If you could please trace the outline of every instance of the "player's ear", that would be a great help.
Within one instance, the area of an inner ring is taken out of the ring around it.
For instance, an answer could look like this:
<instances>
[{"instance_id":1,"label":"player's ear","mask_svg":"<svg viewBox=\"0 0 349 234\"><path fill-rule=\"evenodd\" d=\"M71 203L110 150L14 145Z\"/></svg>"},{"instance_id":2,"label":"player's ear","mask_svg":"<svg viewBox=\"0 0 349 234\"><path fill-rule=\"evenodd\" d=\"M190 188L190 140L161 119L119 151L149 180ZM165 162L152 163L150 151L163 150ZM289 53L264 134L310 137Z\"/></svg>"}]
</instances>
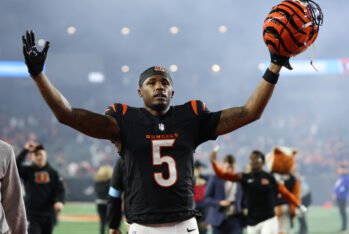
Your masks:
<instances>
[{"instance_id":1,"label":"player's ear","mask_svg":"<svg viewBox=\"0 0 349 234\"><path fill-rule=\"evenodd\" d=\"M174 91L172 91L171 99L172 97L173 99L174 93Z\"/></svg>"},{"instance_id":2,"label":"player's ear","mask_svg":"<svg viewBox=\"0 0 349 234\"><path fill-rule=\"evenodd\" d=\"M138 93L139 97L142 97L143 96L141 91L142 90L138 89Z\"/></svg>"}]
</instances>

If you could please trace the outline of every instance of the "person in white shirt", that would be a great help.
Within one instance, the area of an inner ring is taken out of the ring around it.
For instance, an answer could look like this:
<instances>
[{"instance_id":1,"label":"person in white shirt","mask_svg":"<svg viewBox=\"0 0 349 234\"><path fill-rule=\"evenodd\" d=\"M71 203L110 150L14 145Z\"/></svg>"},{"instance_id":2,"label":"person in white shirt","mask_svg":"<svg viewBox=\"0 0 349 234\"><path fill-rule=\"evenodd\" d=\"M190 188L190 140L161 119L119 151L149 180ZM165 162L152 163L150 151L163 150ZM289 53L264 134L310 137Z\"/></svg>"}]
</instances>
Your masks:
<instances>
[{"instance_id":1,"label":"person in white shirt","mask_svg":"<svg viewBox=\"0 0 349 234\"><path fill-rule=\"evenodd\" d=\"M0 197L1 202L0 205L0 233L5 234L27 234L27 228L26 213L22 194L20 185L20 181L16 164L16 160L12 146L5 142L0 140L0 186L1 190Z\"/></svg>"}]
</instances>

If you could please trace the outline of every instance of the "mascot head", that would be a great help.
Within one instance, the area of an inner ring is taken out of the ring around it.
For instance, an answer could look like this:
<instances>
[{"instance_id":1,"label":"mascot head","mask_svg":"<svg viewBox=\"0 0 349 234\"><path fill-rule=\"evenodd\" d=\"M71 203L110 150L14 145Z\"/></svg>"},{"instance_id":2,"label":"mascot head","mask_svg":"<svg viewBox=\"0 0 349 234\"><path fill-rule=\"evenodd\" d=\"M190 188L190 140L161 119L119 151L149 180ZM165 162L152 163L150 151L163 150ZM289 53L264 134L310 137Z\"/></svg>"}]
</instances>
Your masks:
<instances>
[{"instance_id":1,"label":"mascot head","mask_svg":"<svg viewBox=\"0 0 349 234\"><path fill-rule=\"evenodd\" d=\"M297 150L292 148L284 147L280 147L278 146L273 149L273 151L268 154L266 158L266 165L269 171L274 173L285 174L290 174L294 169L296 162L296 158Z\"/></svg>"}]
</instances>

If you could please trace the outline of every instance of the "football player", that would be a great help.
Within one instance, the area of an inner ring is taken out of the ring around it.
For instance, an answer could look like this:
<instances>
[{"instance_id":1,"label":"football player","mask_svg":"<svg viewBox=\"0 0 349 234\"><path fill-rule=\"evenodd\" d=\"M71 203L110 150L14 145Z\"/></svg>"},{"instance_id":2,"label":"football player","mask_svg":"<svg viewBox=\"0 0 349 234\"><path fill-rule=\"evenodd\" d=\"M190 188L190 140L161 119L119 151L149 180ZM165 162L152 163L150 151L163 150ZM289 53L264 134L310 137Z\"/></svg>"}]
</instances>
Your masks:
<instances>
[{"instance_id":1,"label":"football player","mask_svg":"<svg viewBox=\"0 0 349 234\"><path fill-rule=\"evenodd\" d=\"M198 233L198 226L195 218L199 213L194 209L193 178L193 155L196 149L200 144L224 134L229 133L260 118L272 94L282 66L288 64L289 58L271 54L272 62L260 81L258 86L243 106L228 108L220 111L210 112L202 101L192 100L182 105L174 106L169 105L175 93L171 74L164 68L160 66L151 67L142 72L139 78L138 96L142 98L144 103L144 107L134 107L119 103L114 103L108 107L105 116L88 110L72 107L68 101L54 86L43 72L43 68L49 47L48 41L41 52L37 49L33 32L28 30L22 38L23 44L23 53L28 70L42 96L60 123L64 124L94 138L106 139L120 146L120 154L124 161L127 175L127 187L125 197L125 210L127 221L131 224L129 233Z\"/></svg>"}]
</instances>

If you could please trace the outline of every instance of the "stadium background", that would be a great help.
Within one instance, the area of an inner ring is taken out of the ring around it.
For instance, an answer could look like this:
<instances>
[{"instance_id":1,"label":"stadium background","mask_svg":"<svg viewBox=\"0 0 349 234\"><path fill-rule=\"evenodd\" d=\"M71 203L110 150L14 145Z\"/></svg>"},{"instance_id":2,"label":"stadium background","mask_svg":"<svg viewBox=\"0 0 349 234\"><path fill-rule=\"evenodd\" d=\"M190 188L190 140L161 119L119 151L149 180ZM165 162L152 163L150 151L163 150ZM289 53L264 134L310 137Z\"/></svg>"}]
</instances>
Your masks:
<instances>
[{"instance_id":1,"label":"stadium background","mask_svg":"<svg viewBox=\"0 0 349 234\"><path fill-rule=\"evenodd\" d=\"M180 104L191 99L204 100L211 111L244 104L261 77L260 64L268 60L269 56L262 39L262 25L267 12L280 1L211 1L127 0L83 1L3 0L0 4L0 61L22 61L21 35L28 29L34 29L38 39L48 39L51 43L46 68L46 72L52 81L75 107L81 107L103 113L106 106L114 102L121 102L136 106L143 105L137 94L138 74L151 65L162 65L174 70L175 97L172 104ZM349 83L347 60L339 60L349 57L347 41L349 31L344 28L349 22L346 16L349 2L342 0L330 1L318 0L326 18L315 45L315 58L331 65L318 74L298 72L310 68L309 60L312 49L292 60L301 64L295 68L294 75L282 76L272 99L263 116L259 121L220 138L217 142L207 143L198 148L196 158L208 163L208 153L216 143L222 145L221 156L232 152L237 158L240 171L247 162L247 156L253 148L268 152L276 145L283 145L297 148L299 152L297 161L299 170L306 176L313 193L313 204L319 206L330 205L332 187L336 178L335 167L339 162L348 161L349 147L349 126L346 121L349 112L347 87ZM20 74L12 76L0 70L0 138L14 145L17 153L31 134L35 134L48 150L49 160L64 176L68 185L68 201L92 201L94 197L92 182L93 174L101 164L113 164L117 156L112 144L84 136L58 123L44 103L31 79ZM335 61L340 68L332 69L331 61Z\"/></svg>"}]
</instances>

